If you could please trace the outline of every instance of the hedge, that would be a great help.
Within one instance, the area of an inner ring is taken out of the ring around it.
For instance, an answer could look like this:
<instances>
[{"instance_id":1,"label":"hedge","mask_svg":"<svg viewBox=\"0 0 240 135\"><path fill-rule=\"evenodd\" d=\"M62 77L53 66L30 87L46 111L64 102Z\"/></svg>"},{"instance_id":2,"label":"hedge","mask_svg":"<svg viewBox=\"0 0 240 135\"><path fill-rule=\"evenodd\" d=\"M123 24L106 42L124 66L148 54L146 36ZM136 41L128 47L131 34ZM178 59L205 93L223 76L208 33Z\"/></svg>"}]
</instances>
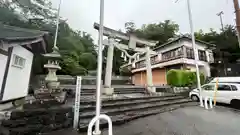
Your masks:
<instances>
[{"instance_id":1,"label":"hedge","mask_svg":"<svg viewBox=\"0 0 240 135\"><path fill-rule=\"evenodd\" d=\"M169 70L167 73L167 81L168 85L174 86L177 87L182 87L193 86L195 85L196 87L197 81L196 72L193 72L185 70L177 70L173 69L175 70ZM203 84L205 80L205 78L204 74L200 73L200 76L201 84Z\"/></svg>"}]
</instances>

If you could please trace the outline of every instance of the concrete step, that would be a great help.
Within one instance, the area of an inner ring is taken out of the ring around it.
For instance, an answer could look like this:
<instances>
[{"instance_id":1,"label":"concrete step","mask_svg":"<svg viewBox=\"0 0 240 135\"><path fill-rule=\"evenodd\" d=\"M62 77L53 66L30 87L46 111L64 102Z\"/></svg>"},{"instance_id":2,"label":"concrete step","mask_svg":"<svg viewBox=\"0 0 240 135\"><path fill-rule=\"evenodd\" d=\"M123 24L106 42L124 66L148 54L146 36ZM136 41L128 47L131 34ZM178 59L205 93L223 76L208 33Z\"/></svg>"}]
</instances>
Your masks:
<instances>
[{"instance_id":1,"label":"concrete step","mask_svg":"<svg viewBox=\"0 0 240 135\"><path fill-rule=\"evenodd\" d=\"M142 93L146 93L143 91L120 91L118 92L114 92L114 94L129 94ZM90 95L94 95L97 93L95 92L90 92L86 91L88 92L81 92L82 97L83 96Z\"/></svg>"},{"instance_id":2,"label":"concrete step","mask_svg":"<svg viewBox=\"0 0 240 135\"><path fill-rule=\"evenodd\" d=\"M130 92L147 92L144 90L121 90L123 91L119 90L117 90L115 91L114 89L114 93L118 92L116 93L127 92L129 93ZM96 90L82 90L81 93L96 93Z\"/></svg>"},{"instance_id":3,"label":"concrete step","mask_svg":"<svg viewBox=\"0 0 240 135\"><path fill-rule=\"evenodd\" d=\"M119 92L132 91L136 91L143 92L141 91L145 92L147 90L143 89L114 89L114 92ZM95 94L96 90L97 89L82 89L81 92L94 92Z\"/></svg>"},{"instance_id":4,"label":"concrete step","mask_svg":"<svg viewBox=\"0 0 240 135\"><path fill-rule=\"evenodd\" d=\"M166 96L148 96L129 98L126 97L117 99L102 99L102 108L101 113L109 115L112 119L114 125L122 124L129 121L139 118L163 112L172 110L177 108L182 107L186 104L191 103L191 100L182 96L176 95L170 95ZM71 107L63 106L62 107L41 109L37 109L21 111L16 112L11 114L10 120L2 121L2 126L7 129L6 135L15 134L34 134L39 132L44 133L56 130L67 128L72 126L73 112L72 114L73 109ZM85 131L90 121L95 115L95 99L90 99L88 100L82 100L80 104L81 109L80 110L80 125L79 123L80 130ZM101 121L101 126L106 126L107 124L103 121Z\"/></svg>"},{"instance_id":5,"label":"concrete step","mask_svg":"<svg viewBox=\"0 0 240 135\"><path fill-rule=\"evenodd\" d=\"M135 119L148 116L168 111L171 111L178 108L183 107L195 105L197 103L188 103L191 101L188 99L181 99L183 100L167 102L159 104L151 105L150 106L146 104L140 107L131 107L123 109L120 110L116 112L108 110L109 111L104 111L101 113L104 113L110 116L114 125L120 125ZM23 134L31 134L52 132L53 131L71 127L72 122L72 118L68 119L64 120L66 121L59 121L54 124L48 125L46 122L46 125L39 124L37 123L41 121L33 121L30 119L28 120L33 122L32 123L32 124L27 123L29 124L23 123L27 121L23 121L22 125L21 126L21 122L14 121L2 124L6 126L8 124L11 128L4 128L4 134L2 135ZM93 113L91 117L81 117L83 116L81 113L80 118L80 123L79 125L80 131L86 131L87 128L90 121L95 115L95 113ZM107 123L105 121L100 121L101 127L101 128L105 128L107 127ZM16 123L20 123L20 125L16 125ZM46 119L45 121L47 122L50 121ZM89 115L86 112L85 115ZM15 125L11 124L15 123Z\"/></svg>"},{"instance_id":6,"label":"concrete step","mask_svg":"<svg viewBox=\"0 0 240 135\"><path fill-rule=\"evenodd\" d=\"M166 96L161 96L157 95L155 96L145 95L137 97L130 97L132 98L127 97L114 99L111 98L107 99L102 99L102 104L109 103L123 102L130 101L134 102L135 101L149 100L152 99L158 99L170 97L177 97L180 95L175 94L171 94ZM94 99L90 100L81 100L81 103L79 104L84 105L94 105L96 104L96 100Z\"/></svg>"},{"instance_id":7,"label":"concrete step","mask_svg":"<svg viewBox=\"0 0 240 135\"><path fill-rule=\"evenodd\" d=\"M129 106L143 104L148 103L152 103L164 101L176 100L186 98L182 96L175 96L173 97L168 97L158 98L146 99L132 100L128 100L124 101L124 100L116 102L105 102L102 104L102 108L104 109L109 108L116 108ZM80 111L82 112L84 111L91 110L95 110L95 104L91 104L87 105L86 104L84 105L80 105L81 107Z\"/></svg>"},{"instance_id":8,"label":"concrete step","mask_svg":"<svg viewBox=\"0 0 240 135\"><path fill-rule=\"evenodd\" d=\"M141 104L125 106L119 106L112 108L102 108L102 113L111 115L115 115L128 112L131 111L142 111L155 109L171 104L175 104L189 102L192 100L188 99L170 99L172 100L168 100L159 102L150 102ZM94 117L95 113L95 110L91 110L93 111L85 111L80 113L80 118L90 118Z\"/></svg>"},{"instance_id":9,"label":"concrete step","mask_svg":"<svg viewBox=\"0 0 240 135\"><path fill-rule=\"evenodd\" d=\"M116 115L117 114L111 115L113 114L107 114L110 116L113 123L113 125L120 125L130 121L136 119L148 116L153 115L160 113L162 113L168 111L172 111L176 109L189 106L194 106L198 103L190 102L186 100L186 101L172 103L167 105L163 106L162 107L149 110L133 111L129 111L126 113L120 113ZM85 119L81 119L80 117L80 122L79 127L80 131L86 131L88 127L89 121L90 123L91 118ZM107 128L107 126L108 126L106 121L100 121L101 127L102 128Z\"/></svg>"}]
</instances>

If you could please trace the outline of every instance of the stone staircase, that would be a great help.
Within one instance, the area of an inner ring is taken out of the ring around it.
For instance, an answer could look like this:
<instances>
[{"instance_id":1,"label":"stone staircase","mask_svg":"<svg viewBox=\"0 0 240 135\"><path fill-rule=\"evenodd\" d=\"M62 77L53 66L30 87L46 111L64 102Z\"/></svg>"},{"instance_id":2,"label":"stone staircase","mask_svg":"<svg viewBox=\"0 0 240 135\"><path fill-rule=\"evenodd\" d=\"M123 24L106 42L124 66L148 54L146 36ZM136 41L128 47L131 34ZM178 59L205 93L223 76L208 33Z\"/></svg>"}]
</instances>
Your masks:
<instances>
[{"instance_id":1,"label":"stone staircase","mask_svg":"<svg viewBox=\"0 0 240 135\"><path fill-rule=\"evenodd\" d=\"M137 93L142 94L146 93L146 89L145 88L141 86L125 85L117 85L113 86L114 88L114 94L135 94ZM92 85L82 85L81 94L81 96L91 96L96 94L96 86ZM73 97L75 96L76 86L77 85L61 85L60 87L68 92L68 96L69 94L72 98Z\"/></svg>"},{"instance_id":2,"label":"stone staircase","mask_svg":"<svg viewBox=\"0 0 240 135\"><path fill-rule=\"evenodd\" d=\"M0 135L34 135L40 133L47 133L56 130L72 127L73 113L73 108L72 103L67 103L67 104L60 106L48 108L38 108L36 104L32 104L33 108L28 106L28 109L18 110L12 111L10 116L8 120L3 120L0 129ZM102 108L101 112L110 116L113 122L113 125L123 124L132 120L143 117L156 114L163 112L170 111L182 107L195 105L196 103L191 102L189 99L180 95L169 95L167 96L148 96L136 97L130 98L124 97L113 99L104 99L102 102ZM82 100L80 107L80 122L79 127L80 131L86 131L88 125L90 121L95 115L95 99L89 99L87 100ZM100 121L101 129L107 127L107 123L104 121Z\"/></svg>"},{"instance_id":3,"label":"stone staircase","mask_svg":"<svg viewBox=\"0 0 240 135\"><path fill-rule=\"evenodd\" d=\"M191 100L185 97L178 95L171 95L167 96L149 96L130 98L115 99L111 100L106 100L102 101L102 113L106 114L110 116L114 125L118 125L132 120L135 119L164 112L173 110L182 107L191 105L195 105L195 103L192 103ZM84 101L86 102L81 102L80 117L80 123L79 127L80 131L86 131L87 128L90 120L95 116L95 101ZM102 129L103 128L107 126L107 125L106 121L100 121Z\"/></svg>"}]
</instances>

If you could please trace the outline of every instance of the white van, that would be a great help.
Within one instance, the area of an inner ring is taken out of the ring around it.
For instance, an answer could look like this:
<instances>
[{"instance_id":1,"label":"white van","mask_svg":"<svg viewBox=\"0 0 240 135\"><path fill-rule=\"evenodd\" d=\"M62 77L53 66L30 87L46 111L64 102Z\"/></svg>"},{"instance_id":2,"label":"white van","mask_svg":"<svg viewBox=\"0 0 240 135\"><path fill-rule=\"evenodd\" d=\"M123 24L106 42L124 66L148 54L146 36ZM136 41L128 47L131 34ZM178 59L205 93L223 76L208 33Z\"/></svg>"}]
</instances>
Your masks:
<instances>
[{"instance_id":1,"label":"white van","mask_svg":"<svg viewBox=\"0 0 240 135\"><path fill-rule=\"evenodd\" d=\"M216 95L216 101L220 103L231 104L235 105L239 103L240 103L240 84L238 83L225 83L219 82L218 85L218 89ZM215 90L215 83L208 83L210 84L206 84L201 87L202 91L202 94L203 100L206 96L214 98ZM189 94L190 98L195 101L199 101L199 90L197 89L193 89Z\"/></svg>"}]
</instances>

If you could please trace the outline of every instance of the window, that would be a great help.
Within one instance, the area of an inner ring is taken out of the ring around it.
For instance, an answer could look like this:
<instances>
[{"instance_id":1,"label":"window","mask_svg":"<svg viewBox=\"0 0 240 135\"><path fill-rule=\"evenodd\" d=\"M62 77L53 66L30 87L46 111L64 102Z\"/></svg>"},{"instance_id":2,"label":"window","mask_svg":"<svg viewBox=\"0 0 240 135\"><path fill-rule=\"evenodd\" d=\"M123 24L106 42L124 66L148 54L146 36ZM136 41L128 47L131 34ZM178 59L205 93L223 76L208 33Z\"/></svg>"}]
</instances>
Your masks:
<instances>
[{"instance_id":1,"label":"window","mask_svg":"<svg viewBox=\"0 0 240 135\"><path fill-rule=\"evenodd\" d=\"M231 89L229 85L224 85L220 84L219 86L218 84L218 91L231 91Z\"/></svg>"},{"instance_id":2,"label":"window","mask_svg":"<svg viewBox=\"0 0 240 135\"><path fill-rule=\"evenodd\" d=\"M183 51L182 47L180 47L175 49L174 49L163 53L162 56L163 60L169 60L169 59L178 57L183 55Z\"/></svg>"},{"instance_id":3,"label":"window","mask_svg":"<svg viewBox=\"0 0 240 135\"><path fill-rule=\"evenodd\" d=\"M199 58L199 60L203 61L207 61L206 52L201 50L198 50Z\"/></svg>"},{"instance_id":4,"label":"window","mask_svg":"<svg viewBox=\"0 0 240 135\"><path fill-rule=\"evenodd\" d=\"M192 59L194 59L194 52L192 48L186 48L187 58Z\"/></svg>"},{"instance_id":5,"label":"window","mask_svg":"<svg viewBox=\"0 0 240 135\"><path fill-rule=\"evenodd\" d=\"M205 85L201 87L203 88L201 89L208 91L213 91L214 89L214 85Z\"/></svg>"},{"instance_id":6,"label":"window","mask_svg":"<svg viewBox=\"0 0 240 135\"><path fill-rule=\"evenodd\" d=\"M236 86L232 85L231 84L232 91L237 91L238 90Z\"/></svg>"},{"instance_id":7,"label":"window","mask_svg":"<svg viewBox=\"0 0 240 135\"><path fill-rule=\"evenodd\" d=\"M155 57L151 57L151 64L155 64L157 61L157 56L153 56Z\"/></svg>"},{"instance_id":8,"label":"window","mask_svg":"<svg viewBox=\"0 0 240 135\"><path fill-rule=\"evenodd\" d=\"M22 68L25 66L25 61L27 61L23 58L17 55L14 55L13 58L13 66L19 67Z\"/></svg>"}]
</instances>

